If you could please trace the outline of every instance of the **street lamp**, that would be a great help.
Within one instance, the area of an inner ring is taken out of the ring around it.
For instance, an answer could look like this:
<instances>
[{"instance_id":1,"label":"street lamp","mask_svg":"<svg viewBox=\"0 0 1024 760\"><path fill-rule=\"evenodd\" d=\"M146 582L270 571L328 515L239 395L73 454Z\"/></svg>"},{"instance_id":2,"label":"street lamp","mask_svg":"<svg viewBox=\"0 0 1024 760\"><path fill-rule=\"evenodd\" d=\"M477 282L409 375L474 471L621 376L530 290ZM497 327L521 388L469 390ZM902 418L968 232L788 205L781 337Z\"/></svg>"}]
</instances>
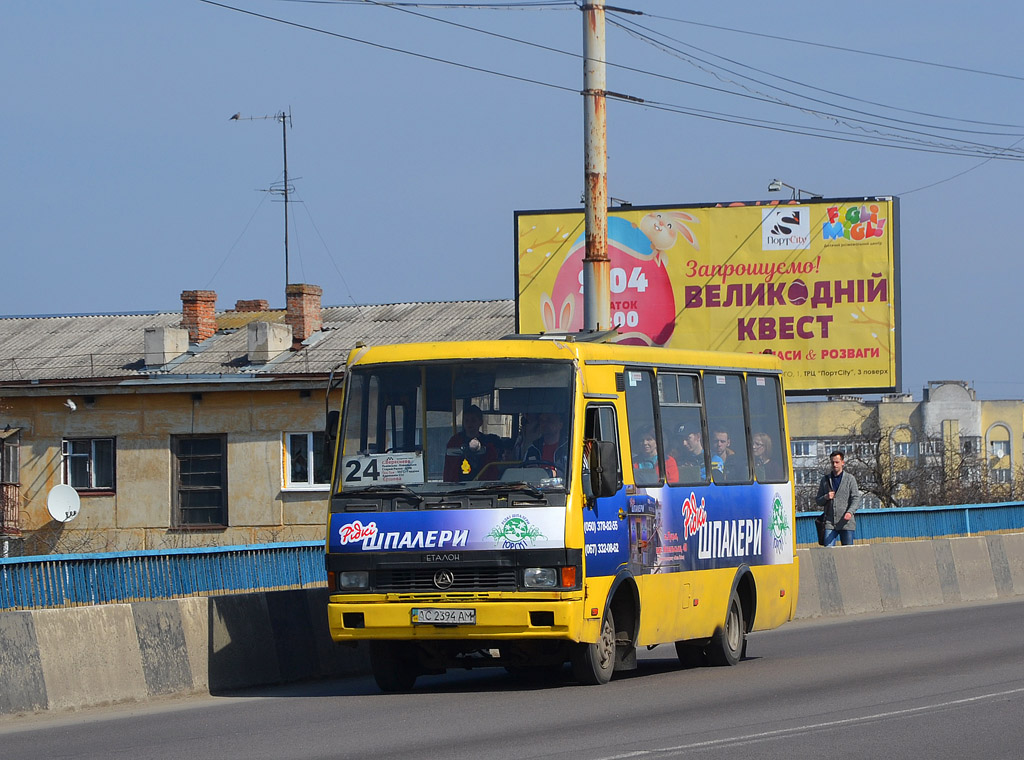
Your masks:
<instances>
[{"instance_id":1,"label":"street lamp","mask_svg":"<svg viewBox=\"0 0 1024 760\"><path fill-rule=\"evenodd\" d=\"M775 192L781 191L783 187L788 188L792 191L792 199L797 200L801 198L803 194L807 194L811 200L822 199L822 195L803 190L788 184L778 179L773 179L768 186L768 192Z\"/></svg>"}]
</instances>

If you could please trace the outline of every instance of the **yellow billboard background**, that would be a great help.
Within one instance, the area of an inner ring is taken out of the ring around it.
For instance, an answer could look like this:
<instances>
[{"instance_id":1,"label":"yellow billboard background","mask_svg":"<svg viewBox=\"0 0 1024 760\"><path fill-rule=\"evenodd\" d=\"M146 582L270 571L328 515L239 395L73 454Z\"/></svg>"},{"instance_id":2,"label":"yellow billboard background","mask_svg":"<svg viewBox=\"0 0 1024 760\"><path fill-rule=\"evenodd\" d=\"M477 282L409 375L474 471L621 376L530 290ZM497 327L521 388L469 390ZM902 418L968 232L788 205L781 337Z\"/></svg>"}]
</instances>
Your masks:
<instances>
[{"instance_id":1,"label":"yellow billboard background","mask_svg":"<svg viewBox=\"0 0 1024 760\"><path fill-rule=\"evenodd\" d=\"M788 392L884 391L899 388L897 198L869 198L679 207L617 208L609 211L608 233L611 268L611 314L621 342L681 348L759 353L769 350L783 358ZM517 212L517 329L523 333L576 331L583 328L582 263L585 237L583 212Z\"/></svg>"}]
</instances>

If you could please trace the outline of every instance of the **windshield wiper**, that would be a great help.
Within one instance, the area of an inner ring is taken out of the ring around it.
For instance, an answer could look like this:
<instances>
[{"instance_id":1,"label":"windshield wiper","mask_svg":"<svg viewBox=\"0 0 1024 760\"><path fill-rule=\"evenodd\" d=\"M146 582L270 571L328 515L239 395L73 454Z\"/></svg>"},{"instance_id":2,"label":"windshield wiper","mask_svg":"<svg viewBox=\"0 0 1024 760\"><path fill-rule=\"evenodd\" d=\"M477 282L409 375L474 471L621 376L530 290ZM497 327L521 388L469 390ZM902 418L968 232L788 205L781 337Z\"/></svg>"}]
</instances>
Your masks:
<instances>
[{"instance_id":1,"label":"windshield wiper","mask_svg":"<svg viewBox=\"0 0 1024 760\"><path fill-rule=\"evenodd\" d=\"M507 492L514 492L528 495L536 499L546 501L547 499L546 494L536 487L524 482L510 482L506 483L496 483L488 485L482 485L472 486L451 492L453 496L480 494L489 494Z\"/></svg>"},{"instance_id":2,"label":"windshield wiper","mask_svg":"<svg viewBox=\"0 0 1024 760\"><path fill-rule=\"evenodd\" d=\"M381 485L375 485L343 492L338 495L357 497L368 494L373 494L379 496L404 496L415 500L417 504L422 503L424 498L404 485L400 484L383 484Z\"/></svg>"}]
</instances>

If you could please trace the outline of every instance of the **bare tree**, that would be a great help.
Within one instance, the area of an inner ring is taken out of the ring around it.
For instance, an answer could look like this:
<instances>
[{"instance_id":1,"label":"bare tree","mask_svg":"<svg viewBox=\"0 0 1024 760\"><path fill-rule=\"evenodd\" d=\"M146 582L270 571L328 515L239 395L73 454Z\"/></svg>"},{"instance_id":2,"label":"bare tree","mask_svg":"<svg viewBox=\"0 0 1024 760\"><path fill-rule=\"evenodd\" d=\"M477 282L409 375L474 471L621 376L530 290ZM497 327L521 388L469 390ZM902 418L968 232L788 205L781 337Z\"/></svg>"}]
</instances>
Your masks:
<instances>
[{"instance_id":1,"label":"bare tree","mask_svg":"<svg viewBox=\"0 0 1024 760\"><path fill-rule=\"evenodd\" d=\"M872 415L850 427L834 441L835 447L844 452L847 470L855 476L862 492L874 496L882 507L925 506L995 502L1019 498L1024 492L1024 471L996 475L981 453L981 447L972 439L932 437L920 436L906 425L888 426L879 424L876 416ZM815 510L816 485L798 488L799 503L806 502ZM827 451L822 463L822 473L828 469Z\"/></svg>"}]
</instances>

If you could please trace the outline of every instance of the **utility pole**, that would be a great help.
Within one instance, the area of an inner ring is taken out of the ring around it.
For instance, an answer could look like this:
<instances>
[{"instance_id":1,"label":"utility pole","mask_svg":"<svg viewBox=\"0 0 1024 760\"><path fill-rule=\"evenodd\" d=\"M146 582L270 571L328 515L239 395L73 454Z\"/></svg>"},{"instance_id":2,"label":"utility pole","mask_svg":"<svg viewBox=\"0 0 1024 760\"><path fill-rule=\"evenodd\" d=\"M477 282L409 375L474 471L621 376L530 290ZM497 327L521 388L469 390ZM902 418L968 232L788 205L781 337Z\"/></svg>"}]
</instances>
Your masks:
<instances>
[{"instance_id":1,"label":"utility pole","mask_svg":"<svg viewBox=\"0 0 1024 760\"><path fill-rule=\"evenodd\" d=\"M584 29L584 91L585 171L585 256L583 261L584 329L597 331L611 329L610 306L610 267L607 249L607 132L606 109L605 12L604 0L595 0L582 6Z\"/></svg>"},{"instance_id":2,"label":"utility pole","mask_svg":"<svg viewBox=\"0 0 1024 760\"><path fill-rule=\"evenodd\" d=\"M289 268L289 219L288 214L289 194L292 189L289 184L287 157L287 127L292 125L290 109L286 112L282 111L272 115L243 117L240 112L232 116L228 120L278 120L282 126L283 164L283 185L279 187L271 186L269 191L283 196L284 208L284 248L285 282L286 289L290 283Z\"/></svg>"}]
</instances>

